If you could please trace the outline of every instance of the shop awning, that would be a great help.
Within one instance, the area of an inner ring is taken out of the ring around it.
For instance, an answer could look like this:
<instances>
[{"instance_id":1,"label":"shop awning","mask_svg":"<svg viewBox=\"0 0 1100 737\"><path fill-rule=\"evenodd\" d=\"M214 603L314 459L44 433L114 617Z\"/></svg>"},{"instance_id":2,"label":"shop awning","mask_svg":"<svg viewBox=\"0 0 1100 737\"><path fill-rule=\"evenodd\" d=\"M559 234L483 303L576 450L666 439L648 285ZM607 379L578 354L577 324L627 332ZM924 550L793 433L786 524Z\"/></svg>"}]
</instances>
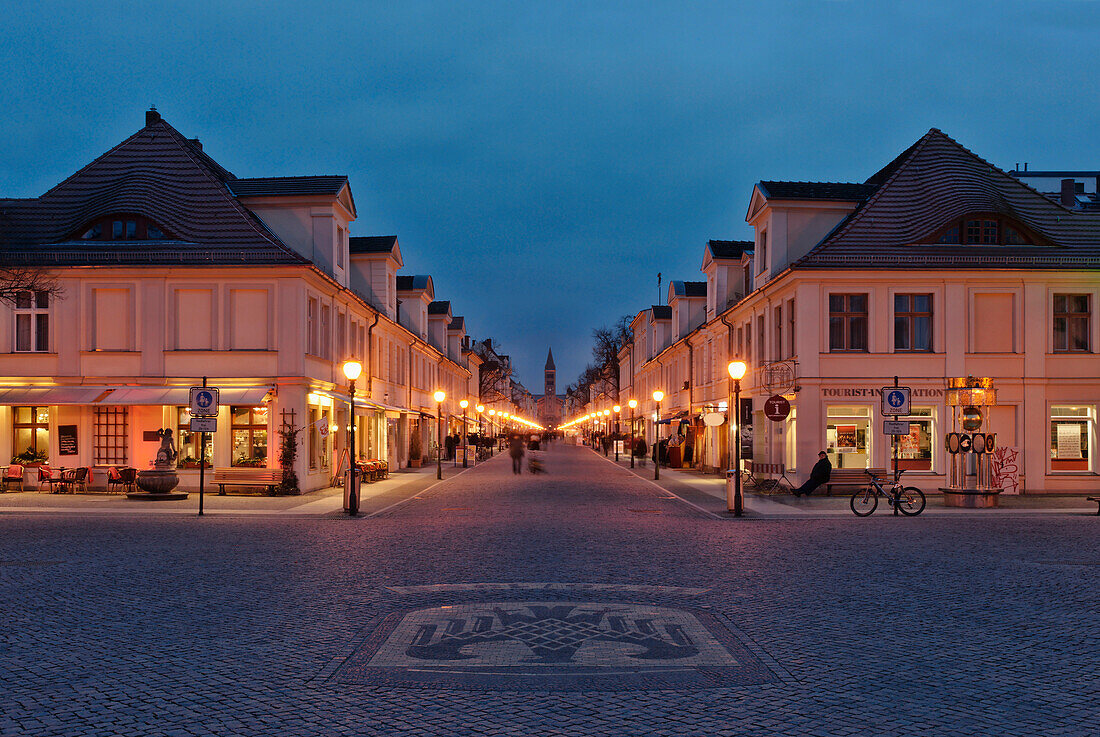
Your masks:
<instances>
[{"instance_id":1,"label":"shop awning","mask_svg":"<svg viewBox=\"0 0 1100 737\"><path fill-rule=\"evenodd\" d=\"M189 387L158 387L125 386L110 388L110 392L98 399L97 405L152 405L185 406L189 404ZM268 386L261 387L219 387L219 404L224 405L258 406L272 389Z\"/></svg>"},{"instance_id":2,"label":"shop awning","mask_svg":"<svg viewBox=\"0 0 1100 737\"><path fill-rule=\"evenodd\" d=\"M17 387L0 387L0 405L30 405L34 406L91 404L101 395L105 393L111 387L99 386L62 386L50 387L21 386Z\"/></svg>"},{"instance_id":3,"label":"shop awning","mask_svg":"<svg viewBox=\"0 0 1100 737\"><path fill-rule=\"evenodd\" d=\"M82 385L78 386L37 387L0 387L0 405L167 405L186 406L189 402L189 387L177 387ZM220 388L220 403L226 405L259 405L271 390L269 386L258 387L234 387Z\"/></svg>"}]
</instances>

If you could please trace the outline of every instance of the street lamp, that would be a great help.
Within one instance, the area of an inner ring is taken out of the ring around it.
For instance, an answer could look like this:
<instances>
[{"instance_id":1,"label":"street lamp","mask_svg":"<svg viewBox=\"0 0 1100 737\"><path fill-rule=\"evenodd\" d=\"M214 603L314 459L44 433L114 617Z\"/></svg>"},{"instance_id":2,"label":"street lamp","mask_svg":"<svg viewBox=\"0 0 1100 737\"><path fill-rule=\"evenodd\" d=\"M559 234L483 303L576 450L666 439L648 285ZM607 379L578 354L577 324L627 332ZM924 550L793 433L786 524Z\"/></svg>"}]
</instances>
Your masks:
<instances>
[{"instance_id":1,"label":"street lamp","mask_svg":"<svg viewBox=\"0 0 1100 737\"><path fill-rule=\"evenodd\" d=\"M734 465L733 463L734 481L733 499L730 499L730 488L727 482L727 509L739 517L743 515L743 501L740 472L739 404L740 382L747 370L747 364L742 361L731 361L727 367L731 382L731 394L729 406L730 429L732 438Z\"/></svg>"},{"instance_id":2,"label":"street lamp","mask_svg":"<svg viewBox=\"0 0 1100 737\"><path fill-rule=\"evenodd\" d=\"M356 469L355 419L354 406L355 384L362 371L362 364L354 360L347 360L342 367L344 375L349 381L349 412L350 416L349 431L350 436L349 445L349 472L347 512L352 516L357 516L359 507L359 500L358 489L356 485Z\"/></svg>"},{"instance_id":3,"label":"street lamp","mask_svg":"<svg viewBox=\"0 0 1100 737\"><path fill-rule=\"evenodd\" d=\"M615 462L618 463L619 459L619 439L620 431L619 418L621 410L621 406L617 404L613 406L613 411L615 415L615 440L613 441L615 445Z\"/></svg>"},{"instance_id":4,"label":"street lamp","mask_svg":"<svg viewBox=\"0 0 1100 737\"><path fill-rule=\"evenodd\" d=\"M466 426L466 411L469 405L468 399L462 399L459 404L463 411L463 468L468 468L468 450L468 438Z\"/></svg>"},{"instance_id":5,"label":"street lamp","mask_svg":"<svg viewBox=\"0 0 1100 737\"><path fill-rule=\"evenodd\" d=\"M485 409L484 405L479 404L475 407L478 417L478 441L479 447L483 445L484 441L484 436L482 426L483 413ZM478 450L475 450L475 455L474 462L476 467L478 460Z\"/></svg>"},{"instance_id":6,"label":"street lamp","mask_svg":"<svg viewBox=\"0 0 1100 737\"><path fill-rule=\"evenodd\" d=\"M442 473L441 466L443 442L443 430L442 403L446 397L445 392L438 390L434 393L433 397L437 403L438 446L437 451L437 479L442 479Z\"/></svg>"},{"instance_id":7,"label":"street lamp","mask_svg":"<svg viewBox=\"0 0 1100 737\"><path fill-rule=\"evenodd\" d=\"M659 480L660 455L659 436L660 404L664 397L664 392L660 390L656 390L651 394L656 404L655 423L655 443L656 449L654 469L654 479Z\"/></svg>"},{"instance_id":8,"label":"street lamp","mask_svg":"<svg viewBox=\"0 0 1100 737\"><path fill-rule=\"evenodd\" d=\"M631 468L634 468L635 463L634 452L636 445L636 440L633 436L635 429L635 417L634 419L635 410L638 404L637 399L632 398L627 402L631 412L630 430L631 446L629 452Z\"/></svg>"}]
</instances>

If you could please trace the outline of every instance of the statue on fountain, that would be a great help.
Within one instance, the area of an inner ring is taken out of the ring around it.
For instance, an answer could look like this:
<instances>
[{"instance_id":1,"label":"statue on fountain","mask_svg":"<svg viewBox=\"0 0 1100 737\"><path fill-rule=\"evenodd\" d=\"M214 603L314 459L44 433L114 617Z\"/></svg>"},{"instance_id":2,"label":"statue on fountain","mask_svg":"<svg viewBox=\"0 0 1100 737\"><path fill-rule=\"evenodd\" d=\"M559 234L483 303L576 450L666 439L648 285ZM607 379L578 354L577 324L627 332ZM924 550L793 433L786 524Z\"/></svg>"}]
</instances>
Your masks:
<instances>
[{"instance_id":1,"label":"statue on fountain","mask_svg":"<svg viewBox=\"0 0 1100 737\"><path fill-rule=\"evenodd\" d=\"M157 435L160 439L160 448L158 449L154 463L154 468L158 470L170 470L174 468L174 464L178 454L173 441L173 434L170 428L156 430Z\"/></svg>"},{"instance_id":2,"label":"statue on fountain","mask_svg":"<svg viewBox=\"0 0 1100 737\"><path fill-rule=\"evenodd\" d=\"M150 500L154 499L169 500L187 499L187 492L173 492L174 488L178 485L180 479L174 465L178 454L173 439L173 431L169 428L156 430L156 435L160 442L153 464L153 469L138 471L135 484L143 491L129 493L128 498Z\"/></svg>"}]
</instances>

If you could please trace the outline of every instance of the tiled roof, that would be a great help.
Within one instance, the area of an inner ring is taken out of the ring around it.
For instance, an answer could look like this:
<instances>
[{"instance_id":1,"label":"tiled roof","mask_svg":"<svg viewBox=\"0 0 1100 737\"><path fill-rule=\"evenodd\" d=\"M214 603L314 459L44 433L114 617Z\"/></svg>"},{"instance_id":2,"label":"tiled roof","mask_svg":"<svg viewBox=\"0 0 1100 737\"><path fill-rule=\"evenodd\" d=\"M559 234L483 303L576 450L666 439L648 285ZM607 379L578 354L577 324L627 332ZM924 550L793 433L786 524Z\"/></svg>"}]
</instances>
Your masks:
<instances>
[{"instance_id":1,"label":"tiled roof","mask_svg":"<svg viewBox=\"0 0 1100 737\"><path fill-rule=\"evenodd\" d=\"M872 195L877 187L873 184L857 183L766 181L762 181L757 184L766 198L770 199L801 200L822 200L861 201Z\"/></svg>"},{"instance_id":2,"label":"tiled roof","mask_svg":"<svg viewBox=\"0 0 1100 737\"><path fill-rule=\"evenodd\" d=\"M445 315L451 310L451 303L448 301L433 301L429 303L427 311L429 315Z\"/></svg>"},{"instance_id":3,"label":"tiled roof","mask_svg":"<svg viewBox=\"0 0 1100 737\"><path fill-rule=\"evenodd\" d=\"M666 319L671 319L672 315L672 311L671 306L665 305L654 305L651 307L652 311L653 319L657 320Z\"/></svg>"},{"instance_id":4,"label":"tiled roof","mask_svg":"<svg viewBox=\"0 0 1100 737\"><path fill-rule=\"evenodd\" d=\"M448 326L448 331L461 331L465 329L465 324L463 316L455 316L451 321Z\"/></svg>"},{"instance_id":5,"label":"tiled roof","mask_svg":"<svg viewBox=\"0 0 1100 737\"><path fill-rule=\"evenodd\" d=\"M362 237L358 236L349 238L349 246L351 254L360 253L381 253L392 252L393 248L397 245L397 235L391 235L389 236L374 236Z\"/></svg>"},{"instance_id":6,"label":"tiled roof","mask_svg":"<svg viewBox=\"0 0 1100 737\"><path fill-rule=\"evenodd\" d=\"M339 175L251 178L237 178L228 182L228 186L236 197L261 196L287 196L298 195L302 196L337 195L348 183L347 177Z\"/></svg>"},{"instance_id":7,"label":"tiled roof","mask_svg":"<svg viewBox=\"0 0 1100 737\"><path fill-rule=\"evenodd\" d=\"M744 252L752 252L754 247L754 241L719 240L709 240L707 245L713 259L729 259L740 260Z\"/></svg>"},{"instance_id":8,"label":"tiled roof","mask_svg":"<svg viewBox=\"0 0 1100 737\"><path fill-rule=\"evenodd\" d=\"M225 183L231 175L165 121L154 115L145 127L36 199L0 201L0 244L5 256L25 264L90 264L203 263L207 264L252 263L305 263L309 262L284 244L232 195ZM115 213L140 213L163 227L174 239L141 243L130 241L73 241L80 229L92 220Z\"/></svg>"},{"instance_id":9,"label":"tiled roof","mask_svg":"<svg viewBox=\"0 0 1100 737\"><path fill-rule=\"evenodd\" d=\"M399 291L422 291L428 289L430 281L430 276L424 275L398 275L396 278L396 289Z\"/></svg>"},{"instance_id":10,"label":"tiled roof","mask_svg":"<svg viewBox=\"0 0 1100 737\"><path fill-rule=\"evenodd\" d=\"M676 296L690 298L697 297L701 297L705 298L707 296L706 281L671 281L673 292Z\"/></svg>"},{"instance_id":11,"label":"tiled roof","mask_svg":"<svg viewBox=\"0 0 1100 737\"><path fill-rule=\"evenodd\" d=\"M794 266L807 267L884 267L901 266L931 268L969 267L1036 268L1100 268L1100 213L1068 210L968 150L935 128L930 131L887 167L889 175L872 197L863 203ZM927 243L931 236L954 219L973 213L999 213L1017 220L1053 245L1003 246L944 245Z\"/></svg>"}]
</instances>

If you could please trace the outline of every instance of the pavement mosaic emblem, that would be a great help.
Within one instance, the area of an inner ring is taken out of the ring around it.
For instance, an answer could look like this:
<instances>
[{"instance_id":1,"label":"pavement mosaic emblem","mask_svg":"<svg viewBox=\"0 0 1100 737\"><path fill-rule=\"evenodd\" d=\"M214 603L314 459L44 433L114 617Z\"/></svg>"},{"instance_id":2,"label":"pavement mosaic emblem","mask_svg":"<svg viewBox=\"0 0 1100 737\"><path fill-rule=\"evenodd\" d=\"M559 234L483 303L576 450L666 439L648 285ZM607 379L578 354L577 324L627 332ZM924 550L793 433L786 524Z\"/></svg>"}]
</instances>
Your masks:
<instances>
[{"instance_id":1,"label":"pavement mosaic emblem","mask_svg":"<svg viewBox=\"0 0 1100 737\"><path fill-rule=\"evenodd\" d=\"M439 598L454 601L457 587L445 587L446 596L417 587L405 588L437 599L431 606L402 606L378 619L363 642L333 671L332 681L348 684L461 688L480 690L613 690L647 688L691 688L762 684L780 679L715 613L692 605L670 605L668 591L691 591L672 587L570 587L558 584L501 586L492 584L466 589L464 599L479 594L488 600L443 602ZM649 594L661 590L655 603L622 599L624 593Z\"/></svg>"}]
</instances>

